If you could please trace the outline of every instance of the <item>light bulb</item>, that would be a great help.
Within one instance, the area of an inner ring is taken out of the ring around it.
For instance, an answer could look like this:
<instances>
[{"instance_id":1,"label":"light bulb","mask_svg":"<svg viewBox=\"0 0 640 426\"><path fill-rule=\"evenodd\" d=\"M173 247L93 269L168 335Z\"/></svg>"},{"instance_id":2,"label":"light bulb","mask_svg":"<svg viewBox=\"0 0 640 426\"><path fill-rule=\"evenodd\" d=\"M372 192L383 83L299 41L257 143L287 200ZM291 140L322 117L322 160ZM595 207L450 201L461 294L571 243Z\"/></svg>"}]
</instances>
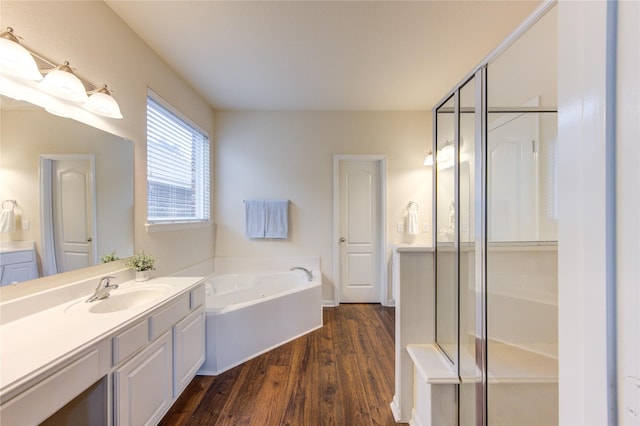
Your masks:
<instances>
[{"instance_id":1,"label":"light bulb","mask_svg":"<svg viewBox=\"0 0 640 426\"><path fill-rule=\"evenodd\" d=\"M11 27L8 27L5 32L0 33L0 72L21 78L39 81L43 78L32 55L20 44Z\"/></svg>"},{"instance_id":2,"label":"light bulb","mask_svg":"<svg viewBox=\"0 0 640 426\"><path fill-rule=\"evenodd\" d=\"M123 118L118 104L105 85L92 94L91 94L83 106L87 110L103 116L120 119Z\"/></svg>"},{"instance_id":3,"label":"light bulb","mask_svg":"<svg viewBox=\"0 0 640 426\"><path fill-rule=\"evenodd\" d=\"M60 98L76 102L84 102L88 99L84 85L71 69L68 62L65 63L48 72L40 83L44 91Z\"/></svg>"}]
</instances>

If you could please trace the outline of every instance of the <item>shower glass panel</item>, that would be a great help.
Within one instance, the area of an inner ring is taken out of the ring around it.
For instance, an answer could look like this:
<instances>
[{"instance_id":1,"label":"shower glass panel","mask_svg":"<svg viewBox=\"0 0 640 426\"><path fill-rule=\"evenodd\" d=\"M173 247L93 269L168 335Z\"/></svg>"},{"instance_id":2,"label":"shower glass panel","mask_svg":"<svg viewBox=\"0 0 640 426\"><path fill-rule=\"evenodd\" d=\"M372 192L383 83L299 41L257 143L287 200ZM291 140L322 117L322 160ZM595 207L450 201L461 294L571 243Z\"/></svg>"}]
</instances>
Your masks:
<instances>
[{"instance_id":1,"label":"shower glass panel","mask_svg":"<svg viewBox=\"0 0 640 426\"><path fill-rule=\"evenodd\" d=\"M552 7L510 46L498 56L489 63L487 79L487 102L489 111L495 112L499 110L532 107L536 106L545 107L555 111L557 104L557 8Z\"/></svg>"},{"instance_id":2,"label":"shower glass panel","mask_svg":"<svg viewBox=\"0 0 640 426\"><path fill-rule=\"evenodd\" d=\"M486 144L487 170L486 228L487 241L486 264L487 355L487 424L554 425L558 423L557 300L557 269L556 160L557 145L556 80L556 11L554 7L487 67L487 100L488 104Z\"/></svg>"},{"instance_id":3,"label":"shower glass panel","mask_svg":"<svg viewBox=\"0 0 640 426\"><path fill-rule=\"evenodd\" d=\"M461 425L554 425L558 423L557 249L556 176L557 153L556 14L555 3L545 3L527 23L527 29L509 39L508 43L452 90L434 110L434 138L436 146L435 194L436 294L436 341L455 366L459 375L457 423Z\"/></svg>"},{"instance_id":4,"label":"shower glass panel","mask_svg":"<svg viewBox=\"0 0 640 426\"><path fill-rule=\"evenodd\" d=\"M489 131L487 153L487 305L487 373L488 377L487 404L488 424L553 425L558 423L557 354L557 267L557 242L545 239L555 231L554 167L555 135L551 131L546 137L543 128L555 129L556 113L530 113L488 114L489 130L492 123L504 121L515 127L511 132ZM531 122L541 131L534 141L534 149L529 134ZM528 172L533 169L534 182L529 181Z\"/></svg>"},{"instance_id":5,"label":"shower glass panel","mask_svg":"<svg viewBox=\"0 0 640 426\"><path fill-rule=\"evenodd\" d=\"M476 159L475 149L478 119L476 108L476 79L481 77L473 77L461 87L459 99L460 106L459 121L459 174L458 178L459 192L459 276L460 299L459 332L459 373L460 377L459 396L459 417L461 425L475 425L478 418L476 403L478 397L477 393L483 390L477 386L481 381L482 366L476 364L476 351L482 343L482 336L478 329L482 321L478 316L477 299L481 294L476 287L475 264L476 249L475 230L475 181Z\"/></svg>"},{"instance_id":6,"label":"shower glass panel","mask_svg":"<svg viewBox=\"0 0 640 426\"><path fill-rule=\"evenodd\" d=\"M435 160L436 204L436 315L436 342L451 361L457 365L458 351L458 263L456 245L456 185L454 164L457 157L455 153L455 125L454 116L455 96L451 96L436 112L435 122L436 144Z\"/></svg>"}]
</instances>

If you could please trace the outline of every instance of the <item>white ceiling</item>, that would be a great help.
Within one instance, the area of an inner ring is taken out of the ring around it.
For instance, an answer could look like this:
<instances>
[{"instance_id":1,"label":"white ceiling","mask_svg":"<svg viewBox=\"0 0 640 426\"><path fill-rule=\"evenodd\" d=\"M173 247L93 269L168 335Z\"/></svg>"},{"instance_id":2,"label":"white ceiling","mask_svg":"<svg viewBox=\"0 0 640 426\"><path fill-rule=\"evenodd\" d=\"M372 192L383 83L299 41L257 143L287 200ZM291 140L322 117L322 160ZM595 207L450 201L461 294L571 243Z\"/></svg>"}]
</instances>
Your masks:
<instances>
[{"instance_id":1,"label":"white ceiling","mask_svg":"<svg viewBox=\"0 0 640 426\"><path fill-rule=\"evenodd\" d=\"M502 1L496 0L450 1L140 1L106 0L107 4L157 53L216 109L285 110L428 110L504 39L539 5L539 1Z\"/></svg>"}]
</instances>

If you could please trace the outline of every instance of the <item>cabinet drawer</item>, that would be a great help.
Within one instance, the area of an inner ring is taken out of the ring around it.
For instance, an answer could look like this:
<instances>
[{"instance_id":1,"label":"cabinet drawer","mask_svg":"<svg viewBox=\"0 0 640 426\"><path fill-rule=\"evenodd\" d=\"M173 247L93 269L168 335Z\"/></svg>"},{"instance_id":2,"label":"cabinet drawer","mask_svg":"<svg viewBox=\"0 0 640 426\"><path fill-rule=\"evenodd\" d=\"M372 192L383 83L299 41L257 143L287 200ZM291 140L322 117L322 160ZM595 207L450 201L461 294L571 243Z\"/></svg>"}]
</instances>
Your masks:
<instances>
[{"instance_id":1,"label":"cabinet drawer","mask_svg":"<svg viewBox=\"0 0 640 426\"><path fill-rule=\"evenodd\" d=\"M184 294L179 299L163 310L153 315L150 319L150 339L153 340L161 335L187 315L190 311L190 294Z\"/></svg>"},{"instance_id":2,"label":"cabinet drawer","mask_svg":"<svg viewBox=\"0 0 640 426\"><path fill-rule=\"evenodd\" d=\"M204 285L200 285L199 287L191 291L190 296L191 294L191 302L190 309L193 310L205 304L205 289Z\"/></svg>"},{"instance_id":3,"label":"cabinet drawer","mask_svg":"<svg viewBox=\"0 0 640 426\"><path fill-rule=\"evenodd\" d=\"M113 347L112 365L114 366L120 363L143 347L149 341L149 322L145 319L132 327L121 333L113 338Z\"/></svg>"}]
</instances>

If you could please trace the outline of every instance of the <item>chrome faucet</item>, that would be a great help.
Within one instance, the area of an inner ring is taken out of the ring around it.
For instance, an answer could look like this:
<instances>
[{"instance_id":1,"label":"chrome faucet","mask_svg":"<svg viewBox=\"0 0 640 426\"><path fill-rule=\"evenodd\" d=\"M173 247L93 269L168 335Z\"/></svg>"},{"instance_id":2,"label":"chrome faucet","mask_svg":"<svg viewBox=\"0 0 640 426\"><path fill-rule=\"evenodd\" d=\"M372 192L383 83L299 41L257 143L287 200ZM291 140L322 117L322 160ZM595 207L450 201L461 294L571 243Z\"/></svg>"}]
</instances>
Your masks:
<instances>
[{"instance_id":1,"label":"chrome faucet","mask_svg":"<svg viewBox=\"0 0 640 426\"><path fill-rule=\"evenodd\" d=\"M94 294L84 302L88 303L93 302L97 300L101 300L109 297L111 291L120 287L116 284L111 284L110 280L116 278L112 276L107 276L101 278L96 288Z\"/></svg>"},{"instance_id":2,"label":"chrome faucet","mask_svg":"<svg viewBox=\"0 0 640 426\"><path fill-rule=\"evenodd\" d=\"M313 276L311 271L303 267L293 267L289 270L291 271L296 270L301 270L305 272L307 277L308 281L312 281L313 280Z\"/></svg>"}]
</instances>

